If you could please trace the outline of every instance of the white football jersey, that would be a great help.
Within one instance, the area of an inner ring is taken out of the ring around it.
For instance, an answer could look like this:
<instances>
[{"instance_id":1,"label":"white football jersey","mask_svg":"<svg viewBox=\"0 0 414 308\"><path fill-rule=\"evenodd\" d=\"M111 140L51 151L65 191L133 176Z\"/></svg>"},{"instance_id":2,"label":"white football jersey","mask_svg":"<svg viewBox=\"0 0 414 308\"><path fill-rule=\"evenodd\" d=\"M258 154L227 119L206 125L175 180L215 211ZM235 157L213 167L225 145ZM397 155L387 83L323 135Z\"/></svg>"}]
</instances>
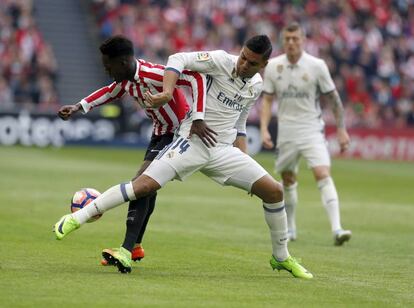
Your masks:
<instances>
[{"instance_id":1,"label":"white football jersey","mask_svg":"<svg viewBox=\"0 0 414 308\"><path fill-rule=\"evenodd\" d=\"M256 74L251 78L241 78L236 75L236 65L238 56L231 55L222 50L200 52L178 53L170 56L166 68L174 70L180 73L186 69L206 74L206 81L207 93L204 118L208 126L219 135L215 137L219 143L232 144L235 140L237 134L242 135L246 135L246 123L248 112L259 96L262 90L263 82L260 74ZM181 124L179 132L181 136L187 136L190 130L191 126L193 120L203 118L200 115L200 110L192 110Z\"/></svg>"},{"instance_id":2,"label":"white football jersey","mask_svg":"<svg viewBox=\"0 0 414 308\"><path fill-rule=\"evenodd\" d=\"M303 51L301 57L297 63L292 65L288 60L286 54L283 54L270 60L265 69L264 76L264 85L263 92L270 94L276 94L278 105L278 145L282 142L292 140L303 141L315 138L323 138L324 125L319 100L319 95L335 90L335 86L326 64L323 60L310 55Z\"/></svg>"}]
</instances>

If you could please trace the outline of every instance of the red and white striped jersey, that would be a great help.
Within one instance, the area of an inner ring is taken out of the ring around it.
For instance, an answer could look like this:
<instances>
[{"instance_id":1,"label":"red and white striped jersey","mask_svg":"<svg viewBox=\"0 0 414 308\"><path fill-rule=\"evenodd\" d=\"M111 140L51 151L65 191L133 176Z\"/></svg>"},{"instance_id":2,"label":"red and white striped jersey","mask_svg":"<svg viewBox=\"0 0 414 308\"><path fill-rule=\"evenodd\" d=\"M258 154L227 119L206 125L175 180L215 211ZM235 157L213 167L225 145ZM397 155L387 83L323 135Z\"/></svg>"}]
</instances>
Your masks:
<instances>
[{"instance_id":1,"label":"red and white striped jersey","mask_svg":"<svg viewBox=\"0 0 414 308\"><path fill-rule=\"evenodd\" d=\"M173 132L180 124L191 107L193 115L195 113L195 119L204 119L205 102L206 96L205 76L197 72L185 71L180 75L177 84L179 86L188 87L192 94L193 102L192 107L188 104L184 94L181 90L175 89L173 93L173 98L166 104L158 108L149 108L145 106L143 96L145 92L150 91L153 95L162 92L163 86L163 79L165 67L162 65L150 63L141 59L136 59L137 67L133 81L127 80L120 82L115 82L94 92L80 101L80 103L85 113L89 112L93 108L110 102L123 96L127 93L131 96L135 98L138 103L145 111L148 117L152 119L155 135L161 135Z\"/></svg>"}]
</instances>

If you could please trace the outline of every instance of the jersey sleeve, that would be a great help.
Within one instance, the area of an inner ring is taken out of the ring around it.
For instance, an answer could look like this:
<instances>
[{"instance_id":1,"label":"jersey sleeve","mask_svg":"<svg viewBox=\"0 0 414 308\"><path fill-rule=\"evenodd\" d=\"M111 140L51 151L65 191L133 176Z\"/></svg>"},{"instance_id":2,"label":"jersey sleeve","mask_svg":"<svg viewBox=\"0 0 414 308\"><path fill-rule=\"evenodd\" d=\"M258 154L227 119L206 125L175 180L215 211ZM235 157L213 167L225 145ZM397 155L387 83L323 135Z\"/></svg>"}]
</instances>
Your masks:
<instances>
[{"instance_id":1,"label":"jersey sleeve","mask_svg":"<svg viewBox=\"0 0 414 308\"><path fill-rule=\"evenodd\" d=\"M217 72L219 68L221 61L225 61L227 53L221 50L217 50L215 51L187 52L179 53L174 54L169 57L166 67L167 70L173 70L180 73L185 69L207 74Z\"/></svg>"},{"instance_id":2,"label":"jersey sleeve","mask_svg":"<svg viewBox=\"0 0 414 308\"><path fill-rule=\"evenodd\" d=\"M333 81L329 72L329 70L325 62L322 59L319 71L318 81L318 85L322 93L327 93L332 91L335 90L335 85Z\"/></svg>"},{"instance_id":3,"label":"jersey sleeve","mask_svg":"<svg viewBox=\"0 0 414 308\"><path fill-rule=\"evenodd\" d=\"M272 75L272 69L270 68L274 66L269 63L265 68L264 72L263 91L264 93L271 94L275 94L276 92L276 90L275 85L273 80L273 76L271 76L275 73L274 71Z\"/></svg>"},{"instance_id":4,"label":"jersey sleeve","mask_svg":"<svg viewBox=\"0 0 414 308\"><path fill-rule=\"evenodd\" d=\"M197 72L187 70L183 70L179 77L177 82L177 86L183 86L188 87L191 91L193 101L192 108L192 119L195 120L204 119L205 108L206 102L206 79L205 75Z\"/></svg>"},{"instance_id":5,"label":"jersey sleeve","mask_svg":"<svg viewBox=\"0 0 414 308\"><path fill-rule=\"evenodd\" d=\"M124 88L127 81L120 83L114 82L108 86L106 86L94 92L80 101L84 113L88 113L91 110L96 107L110 102L114 100L122 97L126 92Z\"/></svg>"},{"instance_id":6,"label":"jersey sleeve","mask_svg":"<svg viewBox=\"0 0 414 308\"><path fill-rule=\"evenodd\" d=\"M242 111L235 125L235 127L237 131L237 136L245 136L247 135L246 130L246 125L249 112L254 103L253 100L250 104L246 105L246 106Z\"/></svg>"},{"instance_id":7,"label":"jersey sleeve","mask_svg":"<svg viewBox=\"0 0 414 308\"><path fill-rule=\"evenodd\" d=\"M254 95L250 102L249 102L240 114L240 115L235 125L235 127L237 131L237 135L240 136L246 136L246 125L249 112L252 107L256 102L262 92L263 84L261 81L260 83L256 83L253 87Z\"/></svg>"}]
</instances>

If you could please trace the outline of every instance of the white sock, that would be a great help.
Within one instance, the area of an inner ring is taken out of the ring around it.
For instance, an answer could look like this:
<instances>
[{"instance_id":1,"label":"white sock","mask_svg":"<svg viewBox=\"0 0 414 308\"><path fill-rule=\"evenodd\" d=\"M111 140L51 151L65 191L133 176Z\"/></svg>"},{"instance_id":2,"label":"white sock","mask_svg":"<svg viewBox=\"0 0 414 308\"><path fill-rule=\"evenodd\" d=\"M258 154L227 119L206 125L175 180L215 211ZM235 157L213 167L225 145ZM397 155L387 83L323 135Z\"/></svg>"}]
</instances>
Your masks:
<instances>
[{"instance_id":1,"label":"white sock","mask_svg":"<svg viewBox=\"0 0 414 308\"><path fill-rule=\"evenodd\" d=\"M296 208L298 201L297 187L298 185L296 181L293 185L287 186L283 186L284 190L284 197L286 210L288 226L288 230L296 230Z\"/></svg>"},{"instance_id":2,"label":"white sock","mask_svg":"<svg viewBox=\"0 0 414 308\"><path fill-rule=\"evenodd\" d=\"M287 247L287 222L286 213L283 201L275 203L263 203L264 213L265 219L270 231L272 246L273 256L279 261L283 261L288 258L289 254Z\"/></svg>"},{"instance_id":3,"label":"white sock","mask_svg":"<svg viewBox=\"0 0 414 308\"><path fill-rule=\"evenodd\" d=\"M339 204L338 195L333 181L331 177L328 177L318 181L317 184L321 194L322 202L327 212L331 227L332 232L342 229L340 221Z\"/></svg>"},{"instance_id":4,"label":"white sock","mask_svg":"<svg viewBox=\"0 0 414 308\"><path fill-rule=\"evenodd\" d=\"M124 183L114 186L110 188L104 192L87 206L76 212L72 214L72 217L76 219L80 224L83 224L92 217L96 215L101 214L108 210L128 201L136 200L136 199L132 185L132 181L128 183Z\"/></svg>"}]
</instances>

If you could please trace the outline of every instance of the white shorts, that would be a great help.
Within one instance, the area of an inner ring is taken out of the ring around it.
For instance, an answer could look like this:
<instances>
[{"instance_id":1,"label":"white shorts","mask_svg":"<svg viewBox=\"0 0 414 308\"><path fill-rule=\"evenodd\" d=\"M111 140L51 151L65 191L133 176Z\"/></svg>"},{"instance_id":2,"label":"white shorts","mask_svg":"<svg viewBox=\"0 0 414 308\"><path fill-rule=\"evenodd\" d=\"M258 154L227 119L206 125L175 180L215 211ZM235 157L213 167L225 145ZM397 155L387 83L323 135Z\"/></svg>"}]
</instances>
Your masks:
<instances>
[{"instance_id":1,"label":"white shorts","mask_svg":"<svg viewBox=\"0 0 414 308\"><path fill-rule=\"evenodd\" d=\"M277 147L277 156L275 168L278 173L285 171L291 171L297 174L299 161L302 155L305 159L309 168L313 168L319 166L330 166L331 162L327 144L325 140L314 140L311 142L306 143L284 142Z\"/></svg>"},{"instance_id":2,"label":"white shorts","mask_svg":"<svg viewBox=\"0 0 414 308\"><path fill-rule=\"evenodd\" d=\"M144 173L152 178L163 186L169 181L173 179L183 180L198 170L221 185L231 185L245 190L249 192L253 184L268 173L265 169L249 156L236 147L226 144L218 144L214 147L208 149L196 135L189 139L180 137L164 149L151 164Z\"/></svg>"}]
</instances>

